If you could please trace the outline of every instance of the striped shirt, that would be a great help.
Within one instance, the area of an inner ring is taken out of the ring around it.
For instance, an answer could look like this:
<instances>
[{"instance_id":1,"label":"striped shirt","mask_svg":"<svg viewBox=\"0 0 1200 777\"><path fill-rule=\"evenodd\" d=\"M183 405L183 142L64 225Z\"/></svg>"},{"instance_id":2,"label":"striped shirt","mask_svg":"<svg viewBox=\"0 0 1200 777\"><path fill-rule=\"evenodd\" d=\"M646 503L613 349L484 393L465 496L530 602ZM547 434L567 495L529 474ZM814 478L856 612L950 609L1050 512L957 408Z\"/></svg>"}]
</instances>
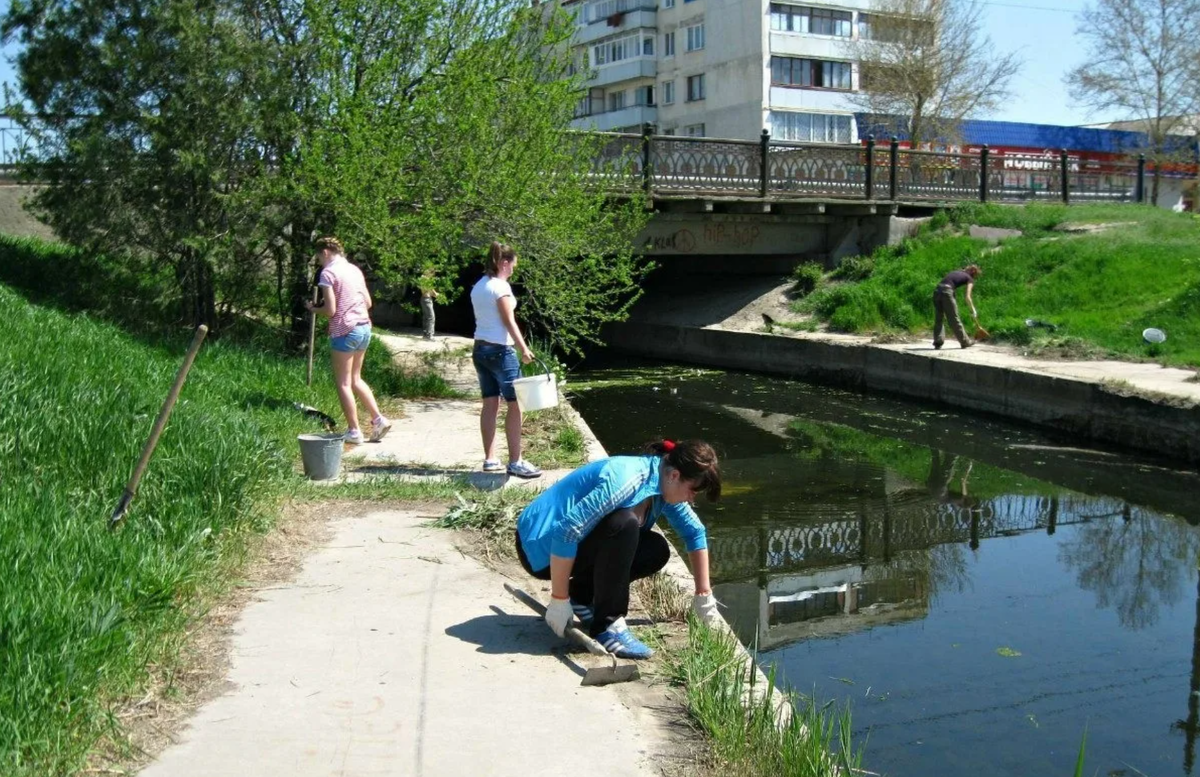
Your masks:
<instances>
[{"instance_id":1,"label":"striped shirt","mask_svg":"<svg viewBox=\"0 0 1200 777\"><path fill-rule=\"evenodd\" d=\"M360 269L341 256L336 256L320 273L318 286L331 289L336 305L336 310L329 320L329 336L333 338L342 337L352 331L355 326L370 323L367 301L369 297L364 276Z\"/></svg>"}]
</instances>

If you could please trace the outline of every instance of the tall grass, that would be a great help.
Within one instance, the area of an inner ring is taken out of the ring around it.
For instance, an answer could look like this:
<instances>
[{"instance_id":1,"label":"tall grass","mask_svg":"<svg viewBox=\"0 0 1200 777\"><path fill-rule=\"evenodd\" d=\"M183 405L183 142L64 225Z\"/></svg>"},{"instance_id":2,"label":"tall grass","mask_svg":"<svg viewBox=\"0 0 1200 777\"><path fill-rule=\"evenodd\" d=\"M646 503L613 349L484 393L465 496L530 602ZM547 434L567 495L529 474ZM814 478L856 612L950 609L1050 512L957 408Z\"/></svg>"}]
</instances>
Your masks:
<instances>
[{"instance_id":1,"label":"tall grass","mask_svg":"<svg viewBox=\"0 0 1200 777\"><path fill-rule=\"evenodd\" d=\"M1020 345L1059 345L1077 351L1086 349L1183 365L1200 364L1200 219L1149 207L1032 205L1025 207L976 205L955 209L939 223L958 227L974 224L1022 229L1024 236L1002 242L996 251L955 229L928 229L899 246L882 248L870 257L870 272L856 282L826 285L798 305L827 321L832 329L850 332L922 332L933 325L932 288L947 271L975 262L985 270L974 291L982 323L996 339ZM1051 230L1067 221L1079 223L1118 222L1124 224L1096 234L1074 234ZM1149 326L1166 330L1169 339L1161 345L1145 344L1140 333ZM1057 332L1026 327L1026 318L1056 324Z\"/></svg>"},{"instance_id":2,"label":"tall grass","mask_svg":"<svg viewBox=\"0 0 1200 777\"><path fill-rule=\"evenodd\" d=\"M773 670L766 689L753 687L757 677L739 653L734 636L706 628L690 619L687 649L668 654L667 661L672 681L685 689L689 713L711 736L715 754L722 762L720 772L755 777L842 777L859 769L863 752L852 742L850 709L819 704L814 698L787 694L795 713L781 716L777 708L779 690L775 690Z\"/></svg>"},{"instance_id":3,"label":"tall grass","mask_svg":"<svg viewBox=\"0 0 1200 777\"><path fill-rule=\"evenodd\" d=\"M304 362L219 339L202 348L122 529L110 534L105 523L128 478L181 358L190 333L155 338L146 331L138 337L93 316L40 307L0 284L0 464L0 568L6 581L0 589L0 775L12 776L61 774L75 770L96 740L114 728L113 705L145 684L150 666L170 662L203 595L217 591L238 563L246 538L269 527L285 494L300 490L295 435L317 426L291 407L297 401L338 412L327 368L311 388L304 386Z\"/></svg>"}]
</instances>

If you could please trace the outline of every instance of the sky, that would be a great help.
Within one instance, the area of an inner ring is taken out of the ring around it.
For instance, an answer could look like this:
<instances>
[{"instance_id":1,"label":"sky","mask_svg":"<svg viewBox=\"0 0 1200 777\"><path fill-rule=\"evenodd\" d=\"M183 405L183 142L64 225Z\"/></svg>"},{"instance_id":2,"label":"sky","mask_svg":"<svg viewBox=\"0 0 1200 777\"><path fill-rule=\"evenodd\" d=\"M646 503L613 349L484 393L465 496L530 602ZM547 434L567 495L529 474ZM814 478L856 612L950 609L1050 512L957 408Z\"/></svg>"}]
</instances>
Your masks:
<instances>
[{"instance_id":1,"label":"sky","mask_svg":"<svg viewBox=\"0 0 1200 777\"><path fill-rule=\"evenodd\" d=\"M1017 52L1024 64L1011 86L1014 95L1005 107L989 115L975 117L1010 121L1064 125L1092 123L1129 118L1120 115L1090 114L1083 105L1073 102L1062 80L1067 72L1081 62L1086 52L1082 44L1075 36L1076 18L1088 0L986 0L983 4L983 29L990 38L997 52ZM17 49L13 45L1 49L0 81L15 82L11 60Z\"/></svg>"},{"instance_id":2,"label":"sky","mask_svg":"<svg viewBox=\"0 0 1200 777\"><path fill-rule=\"evenodd\" d=\"M1023 61L1023 66L1011 85L1013 96L1005 107L990 115L977 117L1009 121L1063 125L1075 125L1131 118L1118 115L1090 113L1086 107L1072 100L1064 81L1065 74L1082 62L1086 54L1085 46L1075 35L1078 14L1087 4L1086 0L988 0L984 3L982 26L997 52L1016 52Z\"/></svg>"}]
</instances>

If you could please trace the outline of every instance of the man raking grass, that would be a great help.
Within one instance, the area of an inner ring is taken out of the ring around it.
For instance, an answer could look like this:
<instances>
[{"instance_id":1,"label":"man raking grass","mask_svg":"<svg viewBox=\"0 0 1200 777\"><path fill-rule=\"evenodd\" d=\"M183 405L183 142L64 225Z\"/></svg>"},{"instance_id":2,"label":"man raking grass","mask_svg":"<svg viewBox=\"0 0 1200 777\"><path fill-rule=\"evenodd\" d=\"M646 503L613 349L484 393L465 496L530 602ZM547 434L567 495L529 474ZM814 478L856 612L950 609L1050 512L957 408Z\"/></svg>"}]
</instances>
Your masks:
<instances>
[{"instance_id":1,"label":"man raking grass","mask_svg":"<svg viewBox=\"0 0 1200 777\"><path fill-rule=\"evenodd\" d=\"M963 349L975 344L967 334L959 315L955 294L959 286L966 286L965 301L971 309L978 336L986 337L988 333L979 326L978 314L972 299L973 282L982 274L980 268L974 263L960 270L951 271L937 285L933 297L935 313L933 347L939 350L944 343L943 334L943 320L945 319Z\"/></svg>"}]
</instances>

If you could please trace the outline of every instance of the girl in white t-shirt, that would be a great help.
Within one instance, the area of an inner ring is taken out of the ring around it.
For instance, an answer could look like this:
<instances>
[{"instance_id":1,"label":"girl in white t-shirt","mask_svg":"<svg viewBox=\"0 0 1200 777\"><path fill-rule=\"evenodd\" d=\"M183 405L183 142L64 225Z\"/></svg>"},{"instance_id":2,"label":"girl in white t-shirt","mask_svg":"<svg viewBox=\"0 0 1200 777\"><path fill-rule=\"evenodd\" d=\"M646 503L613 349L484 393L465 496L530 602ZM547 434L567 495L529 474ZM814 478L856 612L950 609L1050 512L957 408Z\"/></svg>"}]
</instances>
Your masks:
<instances>
[{"instance_id":1,"label":"girl in white t-shirt","mask_svg":"<svg viewBox=\"0 0 1200 777\"><path fill-rule=\"evenodd\" d=\"M509 452L508 474L523 478L537 478L543 473L521 458L522 414L517 402L513 382L521 374L514 347L519 348L521 361L528 364L535 357L524 341L515 319L516 301L508 281L517 265L517 256L511 247L494 241L485 260L485 274L472 288L471 297L476 323L474 338L473 358L483 398L480 421L485 458L483 469L487 472L501 472L502 465L495 455L495 439L501 395L507 403L505 430Z\"/></svg>"}]
</instances>

